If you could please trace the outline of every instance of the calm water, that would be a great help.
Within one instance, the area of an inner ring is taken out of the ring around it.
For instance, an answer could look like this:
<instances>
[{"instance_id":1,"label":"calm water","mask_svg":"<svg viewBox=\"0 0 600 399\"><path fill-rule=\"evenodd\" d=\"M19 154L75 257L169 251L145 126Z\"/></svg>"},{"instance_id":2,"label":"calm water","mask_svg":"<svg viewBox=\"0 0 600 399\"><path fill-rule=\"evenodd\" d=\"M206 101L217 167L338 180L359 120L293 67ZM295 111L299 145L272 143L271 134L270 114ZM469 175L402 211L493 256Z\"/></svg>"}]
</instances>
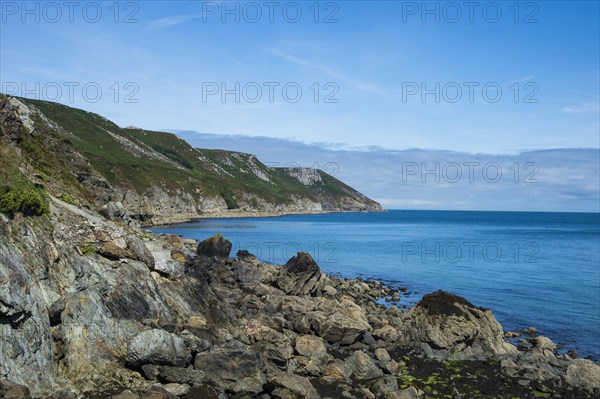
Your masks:
<instances>
[{"instance_id":1,"label":"calm water","mask_svg":"<svg viewBox=\"0 0 600 399\"><path fill-rule=\"evenodd\" d=\"M596 360L600 358L600 214L592 213L467 212L448 211L392 211L379 214L363 214L295 215L276 218L208 219L192 223L156 228L154 232L175 234L201 240L221 231L234 245L232 255L239 249L246 249L268 262L282 264L299 251L310 252L325 272L350 277L359 276L384 280L408 288L412 295L402 298L401 304L411 305L427 292L442 289L459 294L479 306L490 308L506 330L518 330L532 326L558 343L564 343L566 349L575 349L583 356L592 355Z\"/></svg>"}]
</instances>

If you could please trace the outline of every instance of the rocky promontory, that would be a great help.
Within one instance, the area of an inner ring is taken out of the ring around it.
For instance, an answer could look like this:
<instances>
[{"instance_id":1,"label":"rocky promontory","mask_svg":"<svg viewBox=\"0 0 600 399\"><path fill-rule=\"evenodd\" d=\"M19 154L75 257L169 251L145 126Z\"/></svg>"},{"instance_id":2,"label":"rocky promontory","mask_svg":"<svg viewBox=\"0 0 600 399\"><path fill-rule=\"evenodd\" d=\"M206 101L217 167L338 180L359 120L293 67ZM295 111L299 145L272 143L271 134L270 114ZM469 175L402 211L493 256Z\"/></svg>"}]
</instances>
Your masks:
<instances>
[{"instance_id":1,"label":"rocky promontory","mask_svg":"<svg viewBox=\"0 0 600 399\"><path fill-rule=\"evenodd\" d=\"M0 398L113 398L117 399L168 398L256 398L267 399L318 398L596 398L600 392L600 366L573 354L558 355L555 344L544 336L531 336L515 346L505 340L503 330L490 310L482 309L453 294L441 291L428 294L411 310L380 304L382 298L398 298L398 289L378 282L327 276L307 253L298 253L282 267L264 263L245 250L231 255L231 243L221 234L199 243L173 235L157 236L112 221L54 198L49 217L1 216L0 277Z\"/></svg>"}]
</instances>

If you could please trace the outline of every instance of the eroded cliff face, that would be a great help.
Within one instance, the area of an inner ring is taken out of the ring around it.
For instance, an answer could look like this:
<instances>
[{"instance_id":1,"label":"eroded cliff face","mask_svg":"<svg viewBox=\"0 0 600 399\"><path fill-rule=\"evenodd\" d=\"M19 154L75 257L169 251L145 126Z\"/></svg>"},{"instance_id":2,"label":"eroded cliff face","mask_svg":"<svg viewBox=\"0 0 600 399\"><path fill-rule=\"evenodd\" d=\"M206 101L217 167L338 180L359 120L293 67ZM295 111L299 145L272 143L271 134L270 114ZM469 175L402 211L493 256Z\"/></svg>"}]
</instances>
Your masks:
<instances>
[{"instance_id":1,"label":"eroded cliff face","mask_svg":"<svg viewBox=\"0 0 600 399\"><path fill-rule=\"evenodd\" d=\"M55 398L224 398L228 397L287 398L353 397L358 398L422 398L451 394L458 388L463 397L482 398L504 395L527 398L549 393L554 397L597 398L600 367L590 361L557 354L555 345L543 336L528 338L517 348L504 340L502 329L489 310L479 309L460 297L440 291L426 296L410 311L378 304L377 298L397 298L398 288L375 282L328 277L307 253L299 253L281 267L263 263L245 250L230 258L231 243L219 235L200 243L174 236L154 236L109 220L53 197L50 217L0 216L0 397L36 397Z\"/></svg>"},{"instance_id":2,"label":"eroded cliff face","mask_svg":"<svg viewBox=\"0 0 600 399\"><path fill-rule=\"evenodd\" d=\"M64 195L71 202L90 209L121 208L109 215L127 223L150 225L184 221L208 214L216 215L249 213L270 215L330 211L384 211L379 204L322 171L300 168L296 170L269 168L252 155L228 151L195 149L175 135L130 128L124 130L101 116L53 103L21 99L0 95L0 124L2 135L0 142L7 150L15 153L15 158L29 179L46 188L50 193L59 198Z\"/></svg>"}]
</instances>

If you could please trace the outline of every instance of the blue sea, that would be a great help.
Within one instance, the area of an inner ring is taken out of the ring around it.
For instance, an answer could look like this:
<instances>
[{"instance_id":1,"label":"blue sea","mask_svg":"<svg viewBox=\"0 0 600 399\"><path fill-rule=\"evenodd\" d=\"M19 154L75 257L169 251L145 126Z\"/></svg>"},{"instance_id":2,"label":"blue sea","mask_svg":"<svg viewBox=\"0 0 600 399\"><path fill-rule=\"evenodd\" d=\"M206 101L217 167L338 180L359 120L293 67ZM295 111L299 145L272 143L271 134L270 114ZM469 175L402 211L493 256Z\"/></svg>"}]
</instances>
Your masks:
<instances>
[{"instance_id":1,"label":"blue sea","mask_svg":"<svg viewBox=\"0 0 600 399\"><path fill-rule=\"evenodd\" d=\"M339 213L320 215L294 215L272 218L206 219L191 223L154 228L155 233L170 233L201 240L220 232L233 243L232 257L240 249L247 249L264 261L282 265L298 251L309 252L325 272L345 277L376 278L409 290L410 295L402 297L399 305L411 306L426 293L441 289L461 295L476 305L491 309L506 331L516 331L533 326L557 343L564 344L563 350L576 349L580 355L600 359L600 213L479 212L454 211L391 211L387 213Z\"/></svg>"}]
</instances>

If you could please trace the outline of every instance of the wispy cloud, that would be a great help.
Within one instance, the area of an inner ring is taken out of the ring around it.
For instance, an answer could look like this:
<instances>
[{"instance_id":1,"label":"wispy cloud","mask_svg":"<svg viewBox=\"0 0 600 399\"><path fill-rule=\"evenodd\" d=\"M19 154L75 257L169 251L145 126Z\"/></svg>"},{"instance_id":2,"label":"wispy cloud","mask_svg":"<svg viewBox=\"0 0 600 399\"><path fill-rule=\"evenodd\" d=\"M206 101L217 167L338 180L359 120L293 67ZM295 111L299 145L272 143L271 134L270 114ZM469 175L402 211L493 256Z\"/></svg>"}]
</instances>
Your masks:
<instances>
[{"instance_id":1,"label":"wispy cloud","mask_svg":"<svg viewBox=\"0 0 600 399\"><path fill-rule=\"evenodd\" d=\"M203 16L200 14L191 15L180 15L167 17L158 19L153 21L148 24L148 30L158 30L167 28L175 26L186 22L195 19L201 18Z\"/></svg>"},{"instance_id":2,"label":"wispy cloud","mask_svg":"<svg viewBox=\"0 0 600 399\"><path fill-rule=\"evenodd\" d=\"M575 113L596 112L600 112L600 104L598 103L583 103L585 104L581 104L573 106L568 106L561 109L561 112L568 113Z\"/></svg>"},{"instance_id":3,"label":"wispy cloud","mask_svg":"<svg viewBox=\"0 0 600 399\"><path fill-rule=\"evenodd\" d=\"M339 81L345 82L351 85L356 89L376 94L384 94L384 91L378 87L368 82L363 81L351 78L346 76L337 70L327 66L318 64L296 56L289 54L277 49L267 48L265 51L286 61L309 68L318 70Z\"/></svg>"}]
</instances>

